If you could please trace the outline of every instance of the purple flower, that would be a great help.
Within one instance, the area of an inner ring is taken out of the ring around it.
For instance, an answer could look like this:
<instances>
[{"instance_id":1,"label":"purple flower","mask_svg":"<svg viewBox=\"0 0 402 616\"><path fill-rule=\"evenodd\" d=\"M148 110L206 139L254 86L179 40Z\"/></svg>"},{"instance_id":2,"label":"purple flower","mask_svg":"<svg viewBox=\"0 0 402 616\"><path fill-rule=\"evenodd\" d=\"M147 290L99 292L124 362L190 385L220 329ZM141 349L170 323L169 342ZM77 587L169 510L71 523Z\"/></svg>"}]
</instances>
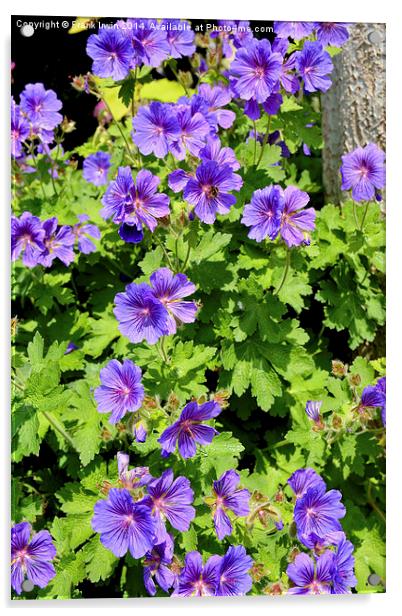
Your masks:
<instances>
[{"instance_id":1,"label":"purple flower","mask_svg":"<svg viewBox=\"0 0 402 616\"><path fill-rule=\"evenodd\" d=\"M63 120L62 115L57 112L61 109L62 104L57 98L56 93L52 90L46 90L42 83L27 84L20 97L20 108L26 115L33 126L34 130L42 129L48 131L52 130Z\"/></svg>"},{"instance_id":2,"label":"purple flower","mask_svg":"<svg viewBox=\"0 0 402 616\"><path fill-rule=\"evenodd\" d=\"M253 562L250 556L248 556L244 547L231 545L224 556L220 560L219 564L217 564L217 574L218 578L215 596L239 596L246 595L252 587L252 580L248 572L252 566Z\"/></svg>"},{"instance_id":3,"label":"purple flower","mask_svg":"<svg viewBox=\"0 0 402 616\"><path fill-rule=\"evenodd\" d=\"M228 165L220 165L214 161L202 162L196 171L196 177L190 178L184 189L183 196L186 201L194 206L194 212L200 220L208 224L214 223L217 213L222 214L227 214L232 206L236 201L236 197L229 193L233 190L239 191L243 183L241 177L233 172L232 168Z\"/></svg>"},{"instance_id":4,"label":"purple flower","mask_svg":"<svg viewBox=\"0 0 402 616\"><path fill-rule=\"evenodd\" d=\"M18 107L12 99L11 104L11 153L14 158L20 157L23 153L22 142L26 140L30 132L29 122L27 120L22 114L19 105Z\"/></svg>"},{"instance_id":5,"label":"purple flower","mask_svg":"<svg viewBox=\"0 0 402 616\"><path fill-rule=\"evenodd\" d=\"M199 96L206 104L205 115L210 125L216 130L220 127L227 129L231 127L237 115L231 110L221 109L230 102L232 98L229 89L220 85L215 86L211 86L208 84L204 83L199 86L198 91Z\"/></svg>"},{"instance_id":6,"label":"purple flower","mask_svg":"<svg viewBox=\"0 0 402 616\"><path fill-rule=\"evenodd\" d=\"M326 488L326 485L323 479L311 468L304 469L299 469L294 472L288 480L289 485L293 491L297 499L301 498L306 492L309 488L313 487L317 487L322 488L325 492Z\"/></svg>"},{"instance_id":7,"label":"purple flower","mask_svg":"<svg viewBox=\"0 0 402 616\"><path fill-rule=\"evenodd\" d=\"M176 116L180 129L180 134L178 140L170 146L171 151L177 160L183 160L186 156L186 150L194 156L198 156L200 150L205 144L205 139L210 130L209 124L201 113L197 112L193 115L189 106L183 105L178 105L175 109Z\"/></svg>"},{"instance_id":8,"label":"purple flower","mask_svg":"<svg viewBox=\"0 0 402 616\"><path fill-rule=\"evenodd\" d=\"M196 443L203 445L210 444L217 432L213 427L203 424L202 422L216 417L222 410L218 403L211 401L199 405L195 402L190 402L184 407L178 420L164 431L158 441L163 447L162 455L168 455L175 451L177 442L180 455L184 458L192 458L196 453Z\"/></svg>"},{"instance_id":9,"label":"purple flower","mask_svg":"<svg viewBox=\"0 0 402 616\"><path fill-rule=\"evenodd\" d=\"M122 452L117 452L117 459L119 481L123 488L130 490L145 486L154 480L147 467L136 467L130 470L128 469L129 463L129 455Z\"/></svg>"},{"instance_id":10,"label":"purple flower","mask_svg":"<svg viewBox=\"0 0 402 616\"><path fill-rule=\"evenodd\" d=\"M299 90L300 86L298 78L294 73L296 66L297 53L293 53L286 59L284 58L289 46L289 41L285 38L277 38L272 42L272 50L279 53L283 56L283 63L281 68L280 83L286 92L294 94Z\"/></svg>"},{"instance_id":11,"label":"purple flower","mask_svg":"<svg viewBox=\"0 0 402 616\"><path fill-rule=\"evenodd\" d=\"M302 553L297 555L293 563L288 566L286 573L295 586L288 590L288 594L304 595L307 594L331 594L331 585L333 580L334 570L334 560L335 556L333 552L327 550L320 556L315 561L306 554Z\"/></svg>"},{"instance_id":12,"label":"purple flower","mask_svg":"<svg viewBox=\"0 0 402 616\"><path fill-rule=\"evenodd\" d=\"M324 46L331 45L337 47L341 47L349 38L349 34L347 26L350 24L347 23L319 22L317 25L317 40Z\"/></svg>"},{"instance_id":13,"label":"purple flower","mask_svg":"<svg viewBox=\"0 0 402 616\"><path fill-rule=\"evenodd\" d=\"M170 44L168 43L166 31L155 27L155 20L147 19L140 20L132 19L127 19L128 26L132 26L128 30L132 37L132 44L134 51L134 64L138 65L142 63L149 66L158 67L162 62L168 58L170 51Z\"/></svg>"},{"instance_id":14,"label":"purple flower","mask_svg":"<svg viewBox=\"0 0 402 616\"><path fill-rule=\"evenodd\" d=\"M129 412L137 411L141 407L144 397L144 390L141 380L142 373L139 367L134 364L131 360L127 359L121 363L113 358L105 367L101 369L100 374L101 385L94 392L98 412L103 413L112 413L108 420L112 424L116 424Z\"/></svg>"},{"instance_id":15,"label":"purple flower","mask_svg":"<svg viewBox=\"0 0 402 616\"><path fill-rule=\"evenodd\" d=\"M322 405L322 401L315 401L309 400L306 404L305 411L308 417L315 422L319 422L320 420L320 410Z\"/></svg>"},{"instance_id":16,"label":"purple flower","mask_svg":"<svg viewBox=\"0 0 402 616\"><path fill-rule=\"evenodd\" d=\"M149 286L145 283L136 284L132 283L126 286L125 292L119 293L115 296L115 306L114 313L119 323L119 330L124 335L132 342L140 342L145 339L150 344L155 344L160 337L169 333L167 323L169 315L164 305L158 300L154 296Z\"/></svg>"},{"instance_id":17,"label":"purple flower","mask_svg":"<svg viewBox=\"0 0 402 616\"><path fill-rule=\"evenodd\" d=\"M103 185L107 183L107 175L111 165L109 153L100 151L90 155L83 161L83 176L86 181L98 186Z\"/></svg>"},{"instance_id":18,"label":"purple flower","mask_svg":"<svg viewBox=\"0 0 402 616\"><path fill-rule=\"evenodd\" d=\"M381 377L377 382L376 386L378 390L382 392L384 396L383 401L383 403L381 407L381 416L382 422L384 427L386 427L386 377Z\"/></svg>"},{"instance_id":19,"label":"purple flower","mask_svg":"<svg viewBox=\"0 0 402 616\"><path fill-rule=\"evenodd\" d=\"M174 58L179 58L192 55L196 49L194 42L195 35L189 22L185 20L173 19L169 20L161 20L160 25L165 25L169 28L166 33L167 35L167 41L170 47L169 55Z\"/></svg>"},{"instance_id":20,"label":"purple flower","mask_svg":"<svg viewBox=\"0 0 402 616\"><path fill-rule=\"evenodd\" d=\"M196 289L195 285L183 274L179 273L175 275L167 268L160 268L151 275L150 280L153 294L166 308L168 312L167 328L170 335L176 333L177 327L177 323L191 323L195 321L197 309L195 302L187 301L183 301L183 298L194 293Z\"/></svg>"},{"instance_id":21,"label":"purple flower","mask_svg":"<svg viewBox=\"0 0 402 616\"><path fill-rule=\"evenodd\" d=\"M298 537L301 543L309 549L314 551L318 555L322 553L326 547L330 546L334 546L338 544L345 536L344 531L334 531L325 535L325 537L321 537L314 533L311 533L307 535L303 535L299 534Z\"/></svg>"},{"instance_id":22,"label":"purple flower","mask_svg":"<svg viewBox=\"0 0 402 616\"><path fill-rule=\"evenodd\" d=\"M284 208L282 214L280 232L281 236L288 247L295 246L305 243L309 243L309 239L308 232L315 230L315 221L316 213L313 207L302 211L302 210L309 201L309 195L305 192L293 186L289 186L283 191L284 199Z\"/></svg>"},{"instance_id":23,"label":"purple flower","mask_svg":"<svg viewBox=\"0 0 402 616\"><path fill-rule=\"evenodd\" d=\"M168 183L169 187L173 192L177 193L182 191L186 186L188 182L193 176L193 174L182 169L177 169L168 175Z\"/></svg>"},{"instance_id":24,"label":"purple flower","mask_svg":"<svg viewBox=\"0 0 402 616\"><path fill-rule=\"evenodd\" d=\"M240 478L239 474L233 470L228 470L216 481L213 482L214 500L214 525L219 540L221 540L226 536L231 534L233 529L230 519L227 514L227 510L231 511L237 516L247 516L250 512L249 504L250 494L247 489L238 489Z\"/></svg>"},{"instance_id":25,"label":"purple flower","mask_svg":"<svg viewBox=\"0 0 402 616\"><path fill-rule=\"evenodd\" d=\"M147 107L141 107L132 122L134 130L133 139L142 154L147 155L152 153L158 158L164 158L172 147L175 142L179 140L181 131L176 115L173 111L172 107L168 104L154 101Z\"/></svg>"},{"instance_id":26,"label":"purple flower","mask_svg":"<svg viewBox=\"0 0 402 616\"><path fill-rule=\"evenodd\" d=\"M253 98L259 103L264 102L273 92L281 73L282 59L281 53L272 52L270 42L266 39L258 41L256 40L251 41L247 48L242 48L237 51L236 56L230 67L230 76L234 79L231 83L232 87L237 95L241 98L247 100Z\"/></svg>"},{"instance_id":27,"label":"purple flower","mask_svg":"<svg viewBox=\"0 0 402 616\"><path fill-rule=\"evenodd\" d=\"M67 346L66 350L63 355L67 355L74 351L79 349L79 348L74 342L70 341Z\"/></svg>"},{"instance_id":28,"label":"purple flower","mask_svg":"<svg viewBox=\"0 0 402 616\"><path fill-rule=\"evenodd\" d=\"M153 548L155 540L155 525L148 507L134 502L128 490L111 488L109 491L107 500L99 500L94 507L94 514L91 524L94 531L100 533L100 542L117 557L124 556L129 550L133 558L140 558Z\"/></svg>"},{"instance_id":29,"label":"purple flower","mask_svg":"<svg viewBox=\"0 0 402 616\"><path fill-rule=\"evenodd\" d=\"M78 250L84 254L88 254L96 251L96 247L92 241L91 241L88 236L96 239L100 239L101 235L99 230L97 226L93 224L84 224L89 220L89 216L85 214L80 214L78 218L80 222L73 226L72 230L75 237L78 241Z\"/></svg>"},{"instance_id":30,"label":"purple flower","mask_svg":"<svg viewBox=\"0 0 402 616\"><path fill-rule=\"evenodd\" d=\"M386 377L381 377L377 382L376 386L368 386L364 388L361 398L361 402L358 408L373 408L377 407L381 408L381 417L384 428L386 425Z\"/></svg>"},{"instance_id":31,"label":"purple flower","mask_svg":"<svg viewBox=\"0 0 402 616\"><path fill-rule=\"evenodd\" d=\"M268 186L267 188L255 190L250 203L245 205L241 222L245 225L251 228L248 234L249 237L259 242L263 241L267 237L273 241L279 233L284 205L284 199L283 192L280 186Z\"/></svg>"},{"instance_id":32,"label":"purple flower","mask_svg":"<svg viewBox=\"0 0 402 616\"><path fill-rule=\"evenodd\" d=\"M38 259L41 253L45 248L43 242L45 233L41 223L40 219L34 216L29 212L25 211L19 218L12 216L11 221L11 238L12 260L14 261L22 254L22 261L25 266L32 268L38 264Z\"/></svg>"},{"instance_id":33,"label":"purple flower","mask_svg":"<svg viewBox=\"0 0 402 616\"><path fill-rule=\"evenodd\" d=\"M23 581L26 577L35 585L43 589L56 574L53 564L49 561L53 560L56 555L56 550L53 544L51 534L46 530L42 530L36 534L30 539L32 528L28 522L22 522L14 526L11 530L11 583L12 587L17 594L21 594Z\"/></svg>"},{"instance_id":34,"label":"purple flower","mask_svg":"<svg viewBox=\"0 0 402 616\"><path fill-rule=\"evenodd\" d=\"M166 469L160 478L155 480L149 484L147 489L148 495L143 499L142 503L150 508L155 524L156 541L159 543L165 541L167 536L165 521L167 519L173 527L182 532L188 531L191 522L195 516L195 509L191 505L194 498L194 493L191 487L190 481L185 477L179 476L175 480L171 469Z\"/></svg>"},{"instance_id":35,"label":"purple flower","mask_svg":"<svg viewBox=\"0 0 402 616\"><path fill-rule=\"evenodd\" d=\"M234 172L240 168L240 164L237 160L234 151L228 147L222 147L220 140L217 136L208 136L206 145L200 150L198 155L203 162L210 161L214 161L219 165L229 165ZM169 178L178 171L183 171L181 170L177 170L170 175ZM187 175L186 184L190 176Z\"/></svg>"},{"instance_id":36,"label":"purple flower","mask_svg":"<svg viewBox=\"0 0 402 616\"><path fill-rule=\"evenodd\" d=\"M134 183L130 167L119 167L116 180L110 183L102 200L104 207L100 214L105 218L111 218L117 224L123 223L126 227L131 227L138 233L142 233L142 225L146 225L153 232L157 225L157 219L169 215L169 197L163 193L157 193L160 179L147 170L141 169L138 173Z\"/></svg>"},{"instance_id":37,"label":"purple flower","mask_svg":"<svg viewBox=\"0 0 402 616\"><path fill-rule=\"evenodd\" d=\"M171 536L167 535L165 540L161 543L154 546L152 551L146 553L144 565L144 585L149 595L154 596L156 592L155 580L166 593L173 585L175 578L174 574L169 567L173 558L173 551L174 545Z\"/></svg>"},{"instance_id":38,"label":"purple flower","mask_svg":"<svg viewBox=\"0 0 402 616\"><path fill-rule=\"evenodd\" d=\"M129 73L131 61L133 53L130 41L119 29L100 29L97 34L92 34L88 39L86 49L86 53L93 59L92 72L99 77L110 77L117 81L124 79Z\"/></svg>"},{"instance_id":39,"label":"purple flower","mask_svg":"<svg viewBox=\"0 0 402 616\"><path fill-rule=\"evenodd\" d=\"M334 594L350 594L352 587L356 586L357 580L354 574L354 568L355 560L352 555L354 550L353 544L344 537L343 537L337 545L336 553L334 559L333 587L332 592Z\"/></svg>"},{"instance_id":40,"label":"purple flower","mask_svg":"<svg viewBox=\"0 0 402 616\"><path fill-rule=\"evenodd\" d=\"M327 492L325 486L320 485L308 488L303 496L296 500L294 512L294 518L299 535L307 535L314 533L322 538L328 533L341 530L341 526L338 519L344 517L346 511L344 506L341 502L342 494L337 490L331 490Z\"/></svg>"},{"instance_id":41,"label":"purple flower","mask_svg":"<svg viewBox=\"0 0 402 616\"><path fill-rule=\"evenodd\" d=\"M58 222L56 216L43 222L42 225L45 233L43 241L44 249L38 258L38 262L45 267L50 267L56 257L67 266L73 261L75 257L73 248L75 241L75 237L71 226L66 225L58 227Z\"/></svg>"},{"instance_id":42,"label":"purple flower","mask_svg":"<svg viewBox=\"0 0 402 616\"><path fill-rule=\"evenodd\" d=\"M371 407L373 408L382 406L384 402L384 393L376 386L367 386L363 390L361 398L361 406L366 408Z\"/></svg>"},{"instance_id":43,"label":"purple flower","mask_svg":"<svg viewBox=\"0 0 402 616\"><path fill-rule=\"evenodd\" d=\"M331 86L331 80L327 75L333 71L333 65L330 56L323 48L322 44L318 42L305 41L302 51L298 52L296 60L296 65L299 72L304 81L304 89L308 92L313 92L317 91L326 92Z\"/></svg>"},{"instance_id":44,"label":"purple flower","mask_svg":"<svg viewBox=\"0 0 402 616\"><path fill-rule=\"evenodd\" d=\"M185 560L184 567L178 579L178 585L172 596L215 596L218 578L217 562L221 561L220 557L215 556L211 556L203 567L201 554L197 551L187 553Z\"/></svg>"},{"instance_id":45,"label":"purple flower","mask_svg":"<svg viewBox=\"0 0 402 616\"><path fill-rule=\"evenodd\" d=\"M348 190L352 189L352 197L356 202L372 200L375 195L376 189L383 189L385 185L385 167L384 162L385 154L379 147L374 144L370 143L363 148L359 147L352 152L342 156L342 165L340 169L342 177L342 190Z\"/></svg>"},{"instance_id":46,"label":"purple flower","mask_svg":"<svg viewBox=\"0 0 402 616\"><path fill-rule=\"evenodd\" d=\"M289 37L295 40L299 40L308 36L313 32L315 26L315 22L274 22L274 31L277 35L278 38L287 38Z\"/></svg>"}]
</instances>

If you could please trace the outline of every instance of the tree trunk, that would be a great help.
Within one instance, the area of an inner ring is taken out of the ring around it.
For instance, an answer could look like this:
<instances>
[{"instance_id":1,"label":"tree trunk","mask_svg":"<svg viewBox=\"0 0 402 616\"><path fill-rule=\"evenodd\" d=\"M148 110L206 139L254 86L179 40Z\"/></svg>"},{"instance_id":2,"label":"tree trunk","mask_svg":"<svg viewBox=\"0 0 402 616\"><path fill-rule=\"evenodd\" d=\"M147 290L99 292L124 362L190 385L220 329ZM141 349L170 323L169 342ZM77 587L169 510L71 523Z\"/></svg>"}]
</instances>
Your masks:
<instances>
[{"instance_id":1,"label":"tree trunk","mask_svg":"<svg viewBox=\"0 0 402 616\"><path fill-rule=\"evenodd\" d=\"M324 142L323 157L323 180L326 199L334 203L339 203L342 198L340 172L341 156L359 146L363 147L371 141L385 150L385 24L357 24L350 27L350 38L343 47L341 52L333 58L334 68L332 75L333 84L327 93L322 95L322 125Z\"/></svg>"}]
</instances>

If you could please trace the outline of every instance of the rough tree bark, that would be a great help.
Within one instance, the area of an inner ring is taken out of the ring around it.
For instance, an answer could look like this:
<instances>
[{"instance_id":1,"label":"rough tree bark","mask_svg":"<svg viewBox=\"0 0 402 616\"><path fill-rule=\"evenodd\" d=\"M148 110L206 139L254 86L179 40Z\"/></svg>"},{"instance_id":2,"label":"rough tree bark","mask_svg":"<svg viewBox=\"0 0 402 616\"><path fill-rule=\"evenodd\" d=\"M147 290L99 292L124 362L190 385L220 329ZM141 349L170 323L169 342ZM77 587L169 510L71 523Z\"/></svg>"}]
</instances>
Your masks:
<instances>
[{"instance_id":1,"label":"rough tree bark","mask_svg":"<svg viewBox=\"0 0 402 616\"><path fill-rule=\"evenodd\" d=\"M350 28L350 38L337 56L333 57L334 69L332 74L333 84L329 91L322 96L322 124L324 141L323 160L323 176L326 199L334 203L339 203L343 195L340 189L341 181L339 170L342 154L351 151L359 145L363 147L369 142L373 142L385 150L385 24L356 24Z\"/></svg>"}]
</instances>

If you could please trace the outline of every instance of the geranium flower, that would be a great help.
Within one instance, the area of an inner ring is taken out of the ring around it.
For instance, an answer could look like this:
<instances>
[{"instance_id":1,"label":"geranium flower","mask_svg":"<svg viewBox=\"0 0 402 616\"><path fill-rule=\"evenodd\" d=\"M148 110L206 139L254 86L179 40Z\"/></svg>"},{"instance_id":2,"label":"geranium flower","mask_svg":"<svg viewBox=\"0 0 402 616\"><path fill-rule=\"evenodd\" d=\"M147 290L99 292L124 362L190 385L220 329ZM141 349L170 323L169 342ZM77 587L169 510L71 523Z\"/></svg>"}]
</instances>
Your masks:
<instances>
[{"instance_id":1,"label":"geranium flower","mask_svg":"<svg viewBox=\"0 0 402 616\"><path fill-rule=\"evenodd\" d=\"M372 200L375 195L377 190L384 188L385 184L385 166L384 164L385 154L376 144L370 143L363 148L359 147L352 152L342 156L342 164L340 169L342 178L341 190L352 190L352 197L356 202Z\"/></svg>"},{"instance_id":2,"label":"geranium flower","mask_svg":"<svg viewBox=\"0 0 402 616\"><path fill-rule=\"evenodd\" d=\"M22 262L27 267L32 268L38 264L38 258L45 248L43 241L44 240L45 232L42 226L41 220L29 212L25 211L19 218L14 216L11 219L11 257L14 262L22 253Z\"/></svg>"},{"instance_id":3,"label":"geranium flower","mask_svg":"<svg viewBox=\"0 0 402 616\"><path fill-rule=\"evenodd\" d=\"M145 339L150 344L155 344L160 337L169 333L167 323L169 315L167 310L163 304L155 298L149 286L145 283L136 284L132 283L126 286L125 292L118 293L115 297L115 304L114 313L119 323L119 330L124 335L132 342L140 342Z\"/></svg>"},{"instance_id":4,"label":"geranium flower","mask_svg":"<svg viewBox=\"0 0 402 616\"><path fill-rule=\"evenodd\" d=\"M306 554L302 553L297 555L293 563L289 565L286 572L288 576L295 585L288 590L288 594L304 595L307 594L331 594L331 585L333 581L334 571L334 553L328 550L320 556L315 561Z\"/></svg>"},{"instance_id":5,"label":"geranium flower","mask_svg":"<svg viewBox=\"0 0 402 616\"><path fill-rule=\"evenodd\" d=\"M95 185L96 186L100 186L107 183L107 175L111 165L110 156L107 152L100 151L88 156L83 163L83 176L86 181Z\"/></svg>"},{"instance_id":6,"label":"geranium flower","mask_svg":"<svg viewBox=\"0 0 402 616\"><path fill-rule=\"evenodd\" d=\"M22 584L25 578L29 580L35 585L43 589L56 574L55 568L51 562L56 555L56 550L53 544L51 534L46 530L42 530L36 534L30 539L32 528L28 522L22 522L14 526L11 530L11 584L16 593L21 594L22 588Z\"/></svg>"},{"instance_id":7,"label":"geranium flower","mask_svg":"<svg viewBox=\"0 0 402 616\"><path fill-rule=\"evenodd\" d=\"M129 73L133 52L130 41L119 29L113 28L99 29L98 34L90 35L87 42L86 53L93 59L92 71L95 75L105 78L110 77L117 81L124 79Z\"/></svg>"},{"instance_id":8,"label":"geranium flower","mask_svg":"<svg viewBox=\"0 0 402 616\"><path fill-rule=\"evenodd\" d=\"M250 512L249 504L250 492L246 489L237 489L240 482L240 476L235 470L228 470L216 481L213 482L213 489L214 495L213 500L214 514L213 514L215 530L220 541L226 536L231 534L233 529L230 519L225 511L230 510L237 516L247 516Z\"/></svg>"},{"instance_id":9,"label":"geranium flower","mask_svg":"<svg viewBox=\"0 0 402 616\"><path fill-rule=\"evenodd\" d=\"M127 489L109 489L107 500L99 500L94 507L94 514L91 524L94 531L100 533L100 542L117 557L123 556L129 551L134 558L140 558L153 548L155 541L155 524L148 507L134 502Z\"/></svg>"},{"instance_id":10,"label":"geranium flower","mask_svg":"<svg viewBox=\"0 0 402 616\"><path fill-rule=\"evenodd\" d=\"M194 322L196 318L197 306L193 301L183 301L183 298L194 293L196 289L195 285L182 273L173 274L171 270L167 268L160 268L150 276L150 281L153 295L165 306L168 312L167 328L170 335L176 333L177 327L177 323L189 323Z\"/></svg>"},{"instance_id":11,"label":"geranium flower","mask_svg":"<svg viewBox=\"0 0 402 616\"><path fill-rule=\"evenodd\" d=\"M190 481L185 477L180 476L175 479L174 478L172 469L167 469L158 480L156 479L148 485L147 492L147 496L143 499L142 503L150 508L155 524L156 541L159 543L166 540L167 532L164 520L168 520L173 527L182 532L188 531L191 522L195 516L195 509L191 505L194 498L194 493L191 487Z\"/></svg>"},{"instance_id":12,"label":"geranium flower","mask_svg":"<svg viewBox=\"0 0 402 616\"><path fill-rule=\"evenodd\" d=\"M202 423L219 415L222 409L216 402L210 401L200 405L195 402L190 402L184 407L178 420L164 431L158 441L163 446L162 455L166 456L175 451L177 442L180 455L184 458L192 458L196 453L196 443L203 445L210 444L215 435L218 433L215 429Z\"/></svg>"},{"instance_id":13,"label":"geranium flower","mask_svg":"<svg viewBox=\"0 0 402 616\"><path fill-rule=\"evenodd\" d=\"M100 374L101 385L95 390L94 395L97 405L98 412L103 413L111 413L108 421L112 424L116 424L125 416L127 412L135 412L141 407L144 397L144 389L141 381L142 373L140 368L134 364L131 360L127 359L120 363L117 359L112 359L105 367L101 369Z\"/></svg>"},{"instance_id":14,"label":"geranium flower","mask_svg":"<svg viewBox=\"0 0 402 616\"><path fill-rule=\"evenodd\" d=\"M296 66L304 82L304 89L308 92L313 92L317 91L326 92L330 87L332 83L328 75L333 69L333 64L330 55L323 48L322 44L318 42L305 41L302 51L297 53Z\"/></svg>"},{"instance_id":15,"label":"geranium flower","mask_svg":"<svg viewBox=\"0 0 402 616\"><path fill-rule=\"evenodd\" d=\"M156 593L156 588L155 581L166 592L173 586L175 577L169 566L172 563L174 546L172 537L168 534L164 541L154 546L152 550L146 553L144 565L144 585L149 595L154 596Z\"/></svg>"}]
</instances>

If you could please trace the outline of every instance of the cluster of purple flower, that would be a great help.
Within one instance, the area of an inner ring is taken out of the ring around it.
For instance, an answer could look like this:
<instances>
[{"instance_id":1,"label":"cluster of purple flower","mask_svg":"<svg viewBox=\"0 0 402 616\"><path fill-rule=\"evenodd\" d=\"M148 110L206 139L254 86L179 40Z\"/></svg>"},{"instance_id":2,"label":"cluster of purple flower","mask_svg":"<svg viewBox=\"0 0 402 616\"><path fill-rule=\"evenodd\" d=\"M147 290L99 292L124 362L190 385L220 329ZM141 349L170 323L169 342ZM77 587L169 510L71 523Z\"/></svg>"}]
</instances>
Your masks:
<instances>
[{"instance_id":1,"label":"cluster of purple flower","mask_svg":"<svg viewBox=\"0 0 402 616\"><path fill-rule=\"evenodd\" d=\"M22 255L22 261L25 266L32 268L39 264L49 268L56 257L67 266L75 259L74 246L77 241L79 251L85 254L95 251L96 247L89 238L100 239L100 231L95 225L87 223L89 217L83 214L78 216L80 222L73 226L65 225L59 226L57 218L53 217L42 222L39 218L26 211L19 217L11 216L11 238L12 260L14 261Z\"/></svg>"},{"instance_id":2,"label":"cluster of purple flower","mask_svg":"<svg viewBox=\"0 0 402 616\"><path fill-rule=\"evenodd\" d=\"M235 117L234 112L222 108L232 100L228 89L219 85L212 87L207 84L201 84L197 93L190 98L182 97L176 104L153 102L147 107L141 107L137 114L133 119L133 139L142 154L147 155L152 153L159 158L165 157L169 152L178 160L184 160L188 151L191 156L199 156L199 152L205 146L208 135L215 134L219 127L228 128L232 125Z\"/></svg>"},{"instance_id":3,"label":"cluster of purple flower","mask_svg":"<svg viewBox=\"0 0 402 616\"><path fill-rule=\"evenodd\" d=\"M42 83L36 83L34 84L27 84L20 96L20 103L18 106L12 99L11 104L11 151L14 158L18 159L24 156L23 145L28 139L38 138L42 144L47 144L52 143L54 139L54 130L62 121L62 116L59 112L63 104L57 99L57 94L52 90L46 90Z\"/></svg>"},{"instance_id":4,"label":"cluster of purple flower","mask_svg":"<svg viewBox=\"0 0 402 616\"><path fill-rule=\"evenodd\" d=\"M325 22L274 22L274 31L278 38L290 38L296 41L308 37L315 31L317 39L323 46L332 45L330 46L340 47L348 40L349 36L348 28L351 24L347 23Z\"/></svg>"},{"instance_id":5,"label":"cluster of purple flower","mask_svg":"<svg viewBox=\"0 0 402 616\"><path fill-rule=\"evenodd\" d=\"M251 579L248 573L253 561L247 555L243 546L230 547L225 556L213 556L203 568L201 557L198 552L192 552L186 555L184 567L180 574L174 572L172 566L174 547L173 535L167 529L166 524L181 532L186 532L195 516L195 510L193 506L194 494L188 479L182 476L174 478L173 471L169 468L158 478L153 478L145 466L128 470L129 458L120 451L117 455L120 488L110 488L107 500L100 500L95 504L92 525L93 529L100 534L101 543L117 557L123 556L128 552L136 559L144 557L144 584L149 595L156 595L156 581L166 593L173 587L175 596L212 595L238 595L247 593L251 587Z\"/></svg>"},{"instance_id":6,"label":"cluster of purple flower","mask_svg":"<svg viewBox=\"0 0 402 616\"><path fill-rule=\"evenodd\" d=\"M381 200L381 196L377 191L385 187L385 166L384 162L385 156L384 152L375 144L370 143L363 148L359 147L349 153L342 156L342 164L340 170L342 178L341 190L352 190L352 199L357 202L373 200L374 196L377 200Z\"/></svg>"},{"instance_id":7,"label":"cluster of purple flower","mask_svg":"<svg viewBox=\"0 0 402 616\"><path fill-rule=\"evenodd\" d=\"M194 284L182 273L173 274L169 268L160 268L150 276L150 285L143 283L131 283L126 286L125 292L118 293L115 298L115 306L114 313L119 323L119 331L132 342L140 342L145 339L149 344L155 344L161 336L168 335L176 333L177 324L195 322L197 307L196 303L192 301L183 301L183 298L194 293L196 289Z\"/></svg>"},{"instance_id":8,"label":"cluster of purple flower","mask_svg":"<svg viewBox=\"0 0 402 616\"><path fill-rule=\"evenodd\" d=\"M178 169L171 173L168 179L169 187L176 193L183 191L183 198L194 207L189 217L196 215L203 223L213 224L217 214L228 214L232 205L236 202L236 198L231 191L239 191L243 184L242 178L235 172L240 166L232 149L228 147L222 147L219 138L215 136L209 136L206 144L199 152L201 163L197 168L194 174Z\"/></svg>"},{"instance_id":9,"label":"cluster of purple flower","mask_svg":"<svg viewBox=\"0 0 402 616\"><path fill-rule=\"evenodd\" d=\"M361 402L358 408L360 411L367 408L381 408L381 416L382 422L384 427L386 427L386 377L381 377L377 382L375 386L368 386L364 388L361 398Z\"/></svg>"},{"instance_id":10,"label":"cluster of purple flower","mask_svg":"<svg viewBox=\"0 0 402 616\"><path fill-rule=\"evenodd\" d=\"M313 551L313 558L304 553L298 554L293 563L288 566L287 574L295 586L287 591L291 594L343 594L350 593L350 588L356 585L356 579L354 573L353 545L346 538L339 521L346 513L345 507L341 502L342 494L336 490L327 490L325 482L312 468L296 470L289 479L288 483L295 494L296 500L294 511L294 519L299 540L304 546ZM336 549L326 549L332 547Z\"/></svg>"},{"instance_id":11,"label":"cluster of purple flower","mask_svg":"<svg viewBox=\"0 0 402 616\"><path fill-rule=\"evenodd\" d=\"M310 243L309 232L314 230L316 213L314 208L303 209L309 201L309 195L293 186L289 186L284 190L278 185L272 185L254 192L250 203L245 205L242 219L242 223L251 228L247 236L261 243L267 237L273 241L279 233L288 247Z\"/></svg>"},{"instance_id":12,"label":"cluster of purple flower","mask_svg":"<svg viewBox=\"0 0 402 616\"><path fill-rule=\"evenodd\" d=\"M157 219L168 216L170 212L169 205L169 198L166 194L157 192L160 181L158 177L153 175L149 170L141 169L137 174L135 182L130 167L119 167L117 177L109 185L102 199L103 207L101 214L105 219L112 218L113 222L119 225L119 235L125 242L138 243L143 239L143 224L153 232L158 224Z\"/></svg>"},{"instance_id":13,"label":"cluster of purple flower","mask_svg":"<svg viewBox=\"0 0 402 616\"><path fill-rule=\"evenodd\" d=\"M327 91L331 85L331 81L328 75L333 71L333 65L329 54L325 51L321 42L317 41L306 41L301 51L297 51L287 56L289 42L285 36L277 36L272 45L267 39L247 41L247 45L238 49L229 71L230 87L235 97L245 100L245 113L253 120L257 120L260 116L260 104L268 115L277 115L283 101L280 91L281 87L287 92L293 94L299 91L301 78L306 92Z\"/></svg>"},{"instance_id":14,"label":"cluster of purple flower","mask_svg":"<svg viewBox=\"0 0 402 616\"><path fill-rule=\"evenodd\" d=\"M189 23L184 20L158 20L132 18L125 21L120 19L113 28L105 28L99 29L98 34L91 35L88 39L86 50L88 55L93 60L92 71L95 75L105 78L110 77L117 81L124 79L131 70L144 65L156 67L169 58L179 58L192 55L195 51L194 34Z\"/></svg>"},{"instance_id":15,"label":"cluster of purple flower","mask_svg":"<svg viewBox=\"0 0 402 616\"><path fill-rule=\"evenodd\" d=\"M53 544L51 535L46 529L34 534L30 540L32 528L28 522L23 522L15 525L11 530L11 584L14 590L18 595L21 594L24 579L26 578L34 585L44 588L56 574L52 561L56 555L56 550Z\"/></svg>"}]
</instances>

